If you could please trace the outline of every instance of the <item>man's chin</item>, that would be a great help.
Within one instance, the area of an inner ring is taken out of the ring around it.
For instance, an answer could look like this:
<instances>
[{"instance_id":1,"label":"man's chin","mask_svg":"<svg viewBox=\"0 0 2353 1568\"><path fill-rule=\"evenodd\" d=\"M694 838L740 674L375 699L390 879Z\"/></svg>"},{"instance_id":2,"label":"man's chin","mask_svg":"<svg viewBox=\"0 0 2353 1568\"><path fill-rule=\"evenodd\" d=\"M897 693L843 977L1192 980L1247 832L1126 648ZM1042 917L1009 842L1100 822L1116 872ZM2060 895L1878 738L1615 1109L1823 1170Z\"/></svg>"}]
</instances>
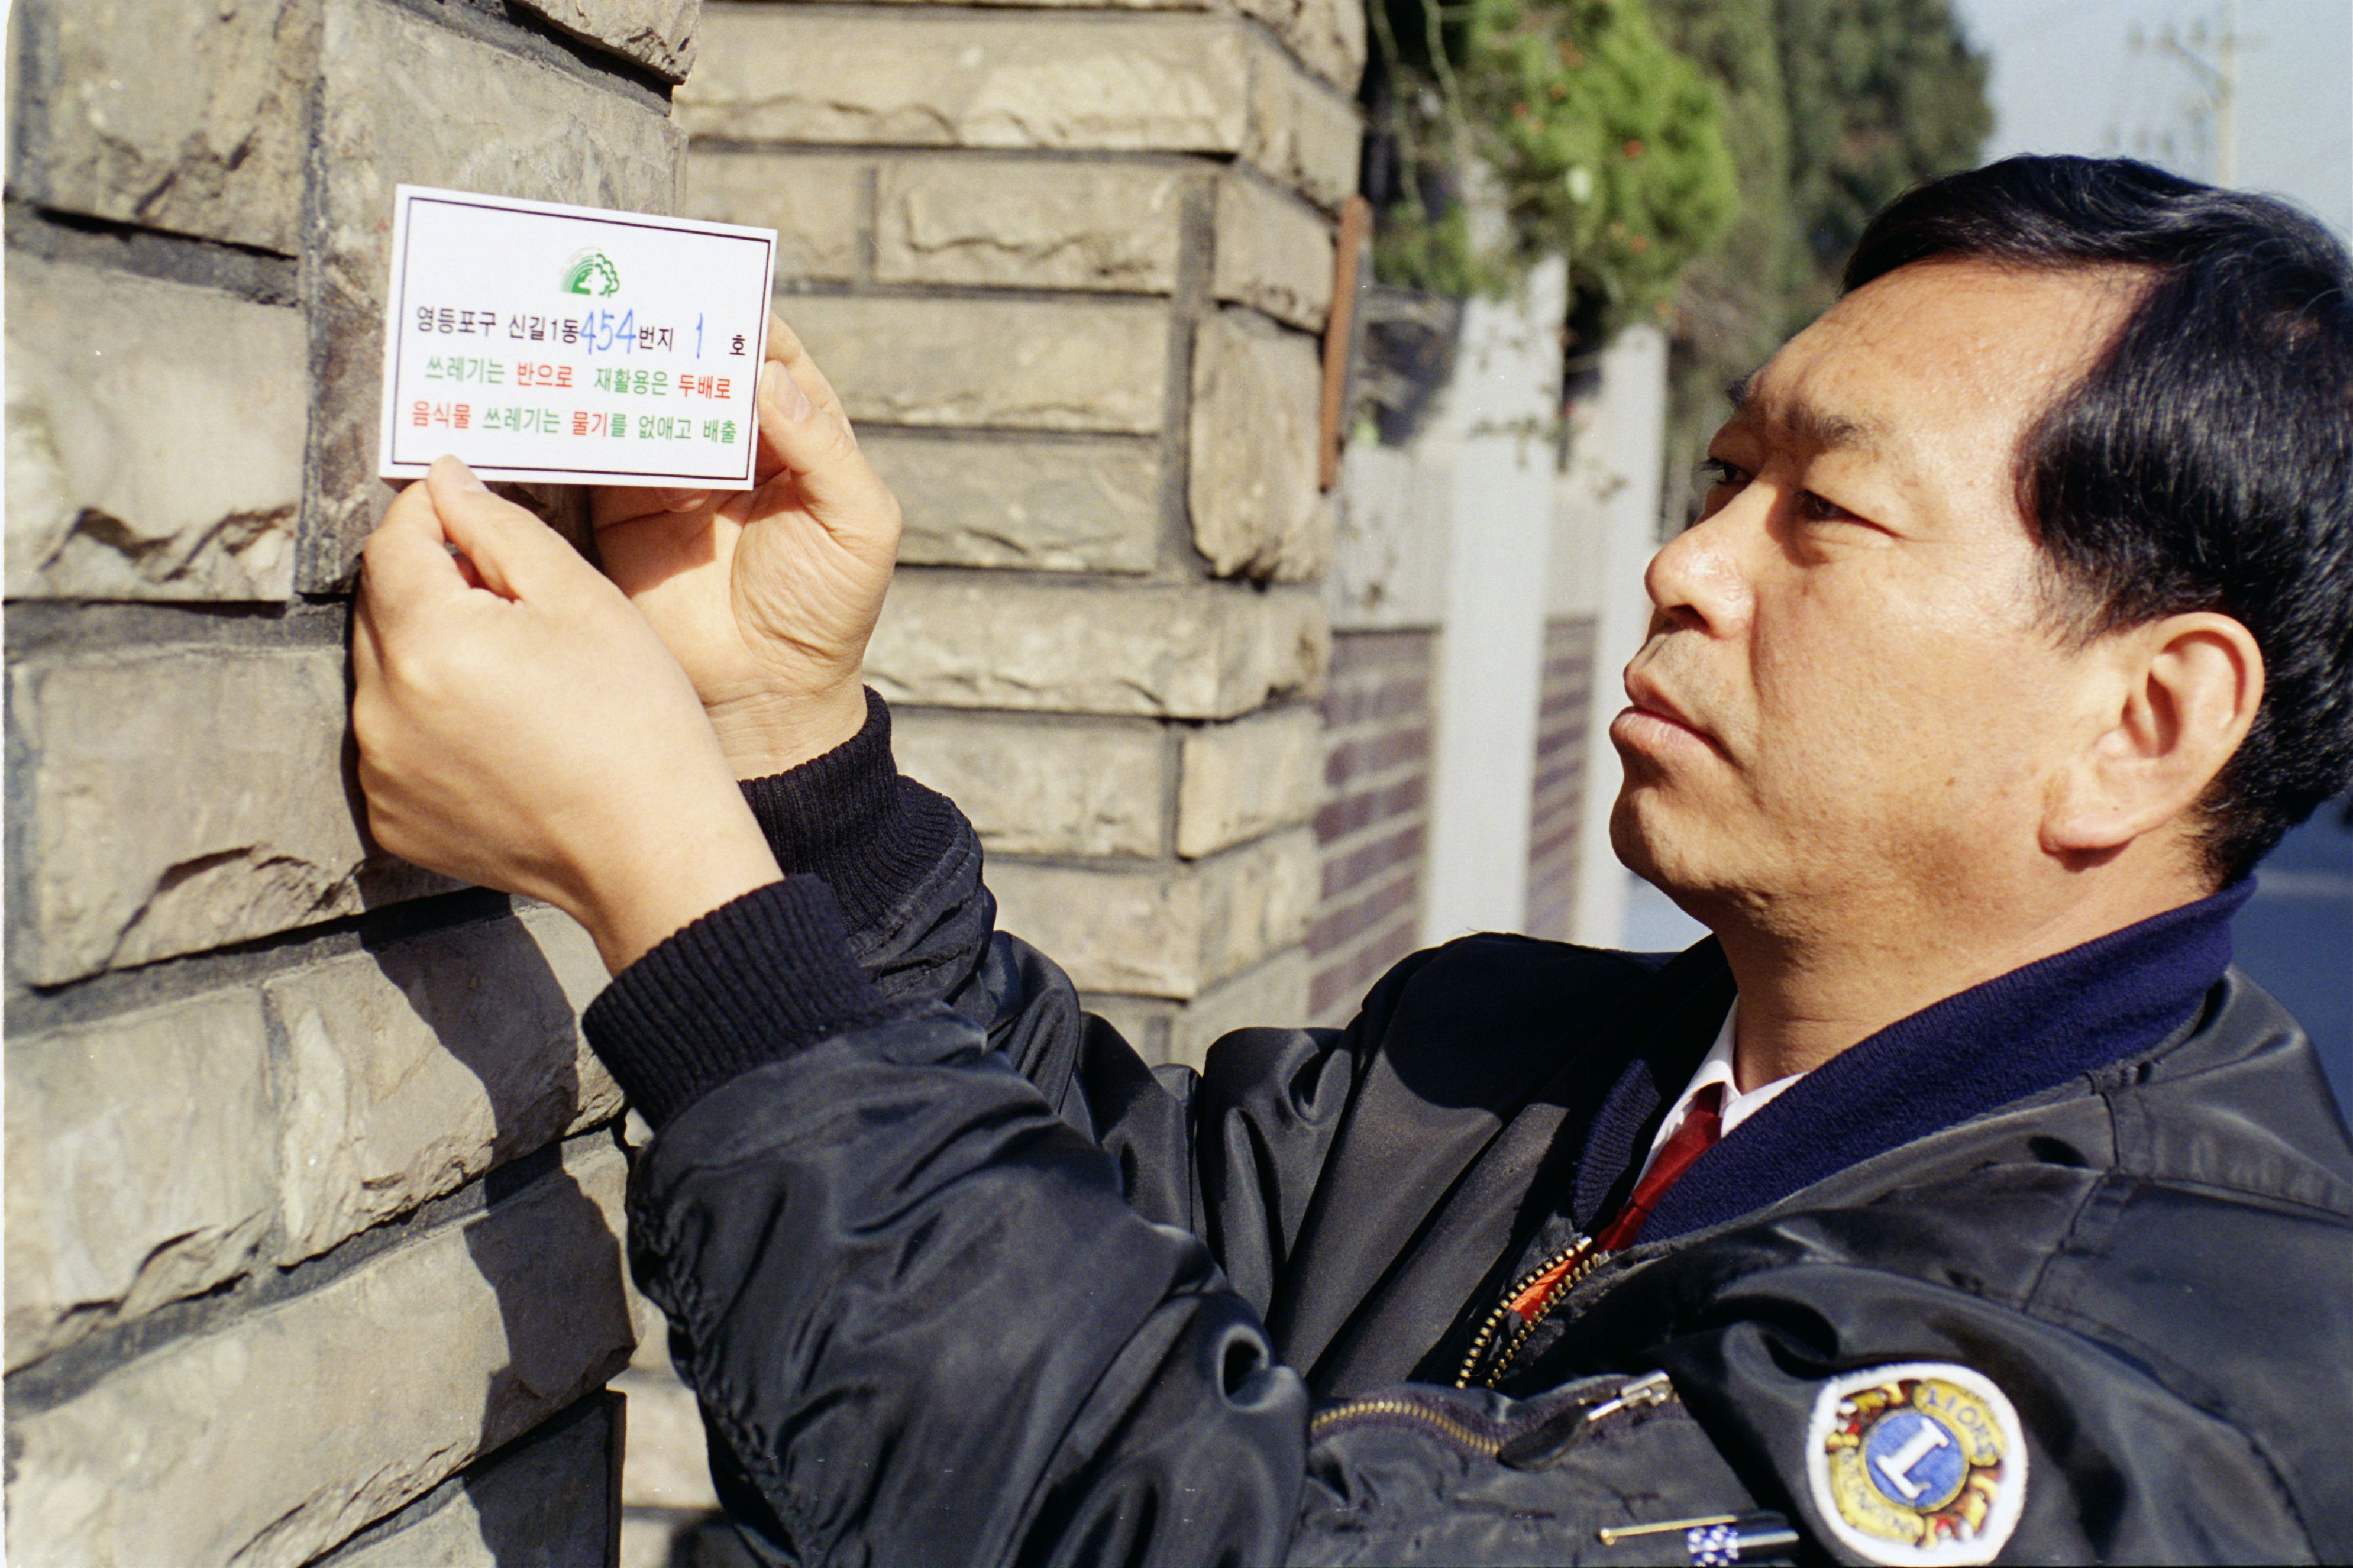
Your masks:
<instances>
[{"instance_id":1,"label":"man's chin","mask_svg":"<svg viewBox=\"0 0 2353 1568\"><path fill-rule=\"evenodd\" d=\"M1624 784L1611 809L1609 826L1610 842L1615 855L1629 869L1662 887L1662 850L1669 846L1661 843L1658 803L1649 798L1656 793L1654 787L1639 784L1630 777Z\"/></svg>"},{"instance_id":2,"label":"man's chin","mask_svg":"<svg viewBox=\"0 0 2353 1568\"><path fill-rule=\"evenodd\" d=\"M1616 857L1630 870L1665 893L1680 909L1708 924L1700 909L1712 902L1707 895L1718 880L1704 851L1704 836L1663 798L1658 785L1638 783L1630 777L1613 805L1609 820L1610 841Z\"/></svg>"}]
</instances>

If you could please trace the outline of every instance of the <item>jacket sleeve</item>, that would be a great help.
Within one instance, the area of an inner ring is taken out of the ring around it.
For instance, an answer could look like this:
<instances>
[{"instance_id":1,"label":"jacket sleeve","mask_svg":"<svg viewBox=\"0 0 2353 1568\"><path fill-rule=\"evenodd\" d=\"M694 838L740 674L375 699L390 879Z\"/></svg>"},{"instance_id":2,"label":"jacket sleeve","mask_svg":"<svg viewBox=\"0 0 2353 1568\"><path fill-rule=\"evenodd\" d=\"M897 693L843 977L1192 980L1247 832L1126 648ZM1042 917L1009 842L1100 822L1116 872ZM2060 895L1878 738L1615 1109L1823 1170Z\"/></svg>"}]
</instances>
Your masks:
<instances>
[{"instance_id":1,"label":"jacket sleeve","mask_svg":"<svg viewBox=\"0 0 2353 1568\"><path fill-rule=\"evenodd\" d=\"M977 835L952 801L896 772L887 704L869 690L867 725L849 743L786 773L746 782L744 790L785 872L823 880L841 910L849 951L887 1003L910 1008L937 1004L976 1026L1071 1128L1112 1154L1127 1200L1146 1217L1200 1234L1262 1311L1346 1104L1357 1065L1339 1030L1252 1029L1224 1044L1203 1075L1179 1066L1150 1067L1110 1024L1084 1011L1071 982L1051 959L997 929ZM771 972L792 956L776 948L742 953L745 968Z\"/></svg>"},{"instance_id":2,"label":"jacket sleeve","mask_svg":"<svg viewBox=\"0 0 2353 1568\"><path fill-rule=\"evenodd\" d=\"M1626 1379L1589 1380L1526 1403L1429 1389L1409 1391L1414 1412L1344 1410L1318 1435L1302 1380L1274 1361L1260 1315L1195 1230L1139 1213L1116 1149L1083 1135L972 1021L944 1002L892 1003L843 956L833 973L744 973L744 954L775 940L816 946L837 912L805 883L787 882L716 912L639 961L591 1008L590 1035L628 1083L681 1058L708 1063L703 1081L649 1095L658 1131L632 1175L631 1258L641 1286L670 1318L674 1358L703 1405L723 1497L750 1536L777 1561L1036 1563L1511 1562L1598 1549L1595 1529L1676 1508L1738 1510L1749 1499L1697 1428L1672 1405L1585 1422ZM1547 1462L1571 1440L1590 1454L1573 1466ZM765 1043L765 1058L740 1071L733 1057Z\"/></svg>"}]
</instances>

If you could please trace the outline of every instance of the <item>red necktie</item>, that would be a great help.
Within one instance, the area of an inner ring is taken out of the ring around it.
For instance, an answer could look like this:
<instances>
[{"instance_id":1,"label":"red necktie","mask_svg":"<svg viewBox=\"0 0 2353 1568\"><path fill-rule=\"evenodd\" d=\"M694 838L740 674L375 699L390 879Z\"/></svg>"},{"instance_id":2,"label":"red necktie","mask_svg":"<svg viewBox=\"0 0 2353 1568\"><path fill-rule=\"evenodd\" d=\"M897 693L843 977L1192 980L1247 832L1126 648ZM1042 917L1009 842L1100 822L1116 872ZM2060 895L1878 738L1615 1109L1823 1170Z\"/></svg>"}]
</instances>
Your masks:
<instances>
[{"instance_id":1,"label":"red necktie","mask_svg":"<svg viewBox=\"0 0 2353 1568\"><path fill-rule=\"evenodd\" d=\"M1580 1246L1522 1288L1508 1302L1509 1310L1525 1322L1534 1322L1575 1268L1593 1258L1631 1245L1661 1198L1681 1174L1719 1139L1724 1086L1720 1081L1710 1084L1694 1095L1675 1131L1668 1139L1620 1212L1598 1235L1589 1247Z\"/></svg>"},{"instance_id":2,"label":"red necktie","mask_svg":"<svg viewBox=\"0 0 2353 1568\"><path fill-rule=\"evenodd\" d=\"M1667 1140L1621 1210L1595 1239L1599 1249L1614 1251L1632 1244L1664 1194L1685 1171L1719 1139L1724 1086L1720 1081L1704 1087L1689 1103L1682 1122Z\"/></svg>"}]
</instances>

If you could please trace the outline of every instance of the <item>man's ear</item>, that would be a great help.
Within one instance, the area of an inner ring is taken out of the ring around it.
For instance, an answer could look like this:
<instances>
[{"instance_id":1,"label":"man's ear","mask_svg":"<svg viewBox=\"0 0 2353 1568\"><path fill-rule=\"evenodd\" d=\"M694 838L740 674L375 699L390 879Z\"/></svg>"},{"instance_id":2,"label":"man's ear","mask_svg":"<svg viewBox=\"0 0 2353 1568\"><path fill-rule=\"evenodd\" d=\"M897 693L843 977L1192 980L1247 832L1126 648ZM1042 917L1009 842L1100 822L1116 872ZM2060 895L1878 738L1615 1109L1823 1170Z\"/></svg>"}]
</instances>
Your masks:
<instances>
[{"instance_id":1,"label":"man's ear","mask_svg":"<svg viewBox=\"0 0 2353 1568\"><path fill-rule=\"evenodd\" d=\"M2262 699L2265 676L2260 648L2241 622L2218 613L2197 612L2170 616L2103 636L2085 653L2105 668L2095 679L2099 710L2085 746L2070 762L2046 804L2042 845L2052 854L2096 854L2117 850L2144 835L2188 817L2251 729Z\"/></svg>"}]
</instances>

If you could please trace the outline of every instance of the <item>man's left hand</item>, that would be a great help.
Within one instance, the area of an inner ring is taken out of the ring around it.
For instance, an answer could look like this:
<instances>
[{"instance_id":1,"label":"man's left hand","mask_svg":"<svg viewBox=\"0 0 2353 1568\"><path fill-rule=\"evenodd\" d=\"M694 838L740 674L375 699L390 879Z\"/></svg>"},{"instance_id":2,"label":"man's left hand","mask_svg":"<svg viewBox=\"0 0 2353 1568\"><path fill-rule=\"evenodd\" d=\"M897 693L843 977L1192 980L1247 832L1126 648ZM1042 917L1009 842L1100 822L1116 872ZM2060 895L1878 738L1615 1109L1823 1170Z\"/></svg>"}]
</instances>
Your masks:
<instances>
[{"instance_id":1,"label":"man's left hand","mask_svg":"<svg viewBox=\"0 0 2353 1568\"><path fill-rule=\"evenodd\" d=\"M837 395L788 325L772 317L757 399L760 431L754 489L745 493L607 488L594 493L593 512L602 565L662 638L692 681L739 778L779 773L849 740L865 722L861 662L891 577L902 521L897 501L867 464Z\"/></svg>"}]
</instances>

